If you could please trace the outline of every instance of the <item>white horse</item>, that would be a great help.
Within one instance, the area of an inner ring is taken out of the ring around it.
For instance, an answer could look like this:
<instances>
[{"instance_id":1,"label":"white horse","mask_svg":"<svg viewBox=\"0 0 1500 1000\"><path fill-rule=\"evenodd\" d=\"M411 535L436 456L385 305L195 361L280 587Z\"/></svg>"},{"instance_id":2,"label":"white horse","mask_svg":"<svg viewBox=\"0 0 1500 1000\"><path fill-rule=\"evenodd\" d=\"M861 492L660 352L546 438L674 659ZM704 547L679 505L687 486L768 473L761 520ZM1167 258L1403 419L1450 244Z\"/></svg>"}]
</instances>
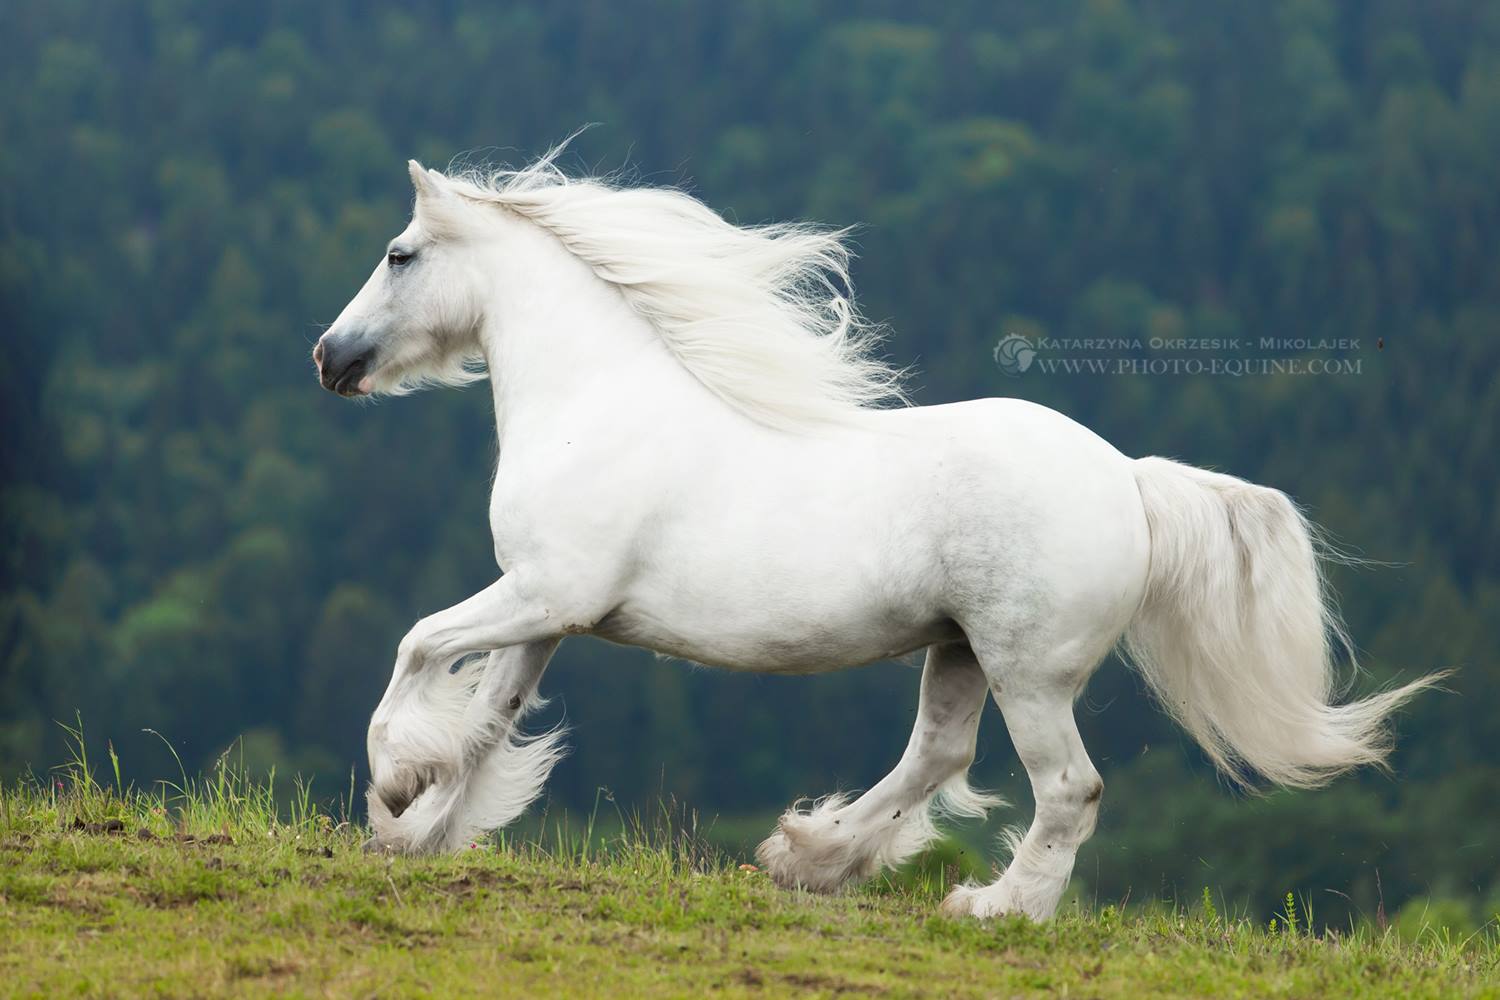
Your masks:
<instances>
[{"instance_id":1,"label":"white horse","mask_svg":"<svg viewBox=\"0 0 1500 1000\"><path fill-rule=\"evenodd\" d=\"M1231 777L1309 787L1353 766L1380 762L1388 744L1382 720L1432 677L1349 704L1334 704L1331 644L1343 635L1323 593L1311 528L1282 492L1159 458L1129 459L1084 427L1042 406L1005 398L929 407L875 407L900 396L899 374L871 356L871 333L838 290L848 287L844 235L801 224L738 228L683 192L566 177L552 155L522 170L452 177L409 163L416 194L413 219L313 351L322 385L344 396L402 393L425 384L490 378L500 442L489 518L501 578L467 600L418 622L400 644L391 682L369 726L373 845L405 853L452 849L520 815L561 753L556 734L526 738L516 728L560 639L582 633L732 670L812 674L926 650L917 722L896 769L857 799L834 795L786 813L757 855L777 883L827 892L901 861L934 838L933 809L978 817L999 801L966 785L985 697L997 702L1033 788L1036 817L996 883L956 888L943 905L950 914L1051 916L1067 884L1077 848L1092 833L1103 787L1076 729L1072 705L1101 659L1121 642L1163 704ZM463 656L483 652L484 665L450 671Z\"/></svg>"}]
</instances>

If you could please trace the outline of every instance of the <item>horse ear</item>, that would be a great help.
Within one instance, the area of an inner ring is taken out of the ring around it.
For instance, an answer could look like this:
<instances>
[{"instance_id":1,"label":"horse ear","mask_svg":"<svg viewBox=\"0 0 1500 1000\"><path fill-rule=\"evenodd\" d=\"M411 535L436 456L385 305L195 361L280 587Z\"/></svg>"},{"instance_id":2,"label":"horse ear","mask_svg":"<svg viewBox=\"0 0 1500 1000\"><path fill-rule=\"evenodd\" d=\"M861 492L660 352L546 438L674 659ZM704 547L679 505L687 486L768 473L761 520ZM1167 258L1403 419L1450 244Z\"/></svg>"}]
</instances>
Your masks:
<instances>
[{"instance_id":1,"label":"horse ear","mask_svg":"<svg viewBox=\"0 0 1500 1000\"><path fill-rule=\"evenodd\" d=\"M444 175L438 171L425 168L415 159L408 161L409 173L415 190L414 219L420 220L424 229L433 236L443 238L458 234L462 225L462 219L457 210L461 201Z\"/></svg>"},{"instance_id":2,"label":"horse ear","mask_svg":"<svg viewBox=\"0 0 1500 1000\"><path fill-rule=\"evenodd\" d=\"M429 197L439 194L441 190L439 185L442 175L435 171L424 168L416 159L410 159L408 163L409 174L418 198Z\"/></svg>"}]
</instances>

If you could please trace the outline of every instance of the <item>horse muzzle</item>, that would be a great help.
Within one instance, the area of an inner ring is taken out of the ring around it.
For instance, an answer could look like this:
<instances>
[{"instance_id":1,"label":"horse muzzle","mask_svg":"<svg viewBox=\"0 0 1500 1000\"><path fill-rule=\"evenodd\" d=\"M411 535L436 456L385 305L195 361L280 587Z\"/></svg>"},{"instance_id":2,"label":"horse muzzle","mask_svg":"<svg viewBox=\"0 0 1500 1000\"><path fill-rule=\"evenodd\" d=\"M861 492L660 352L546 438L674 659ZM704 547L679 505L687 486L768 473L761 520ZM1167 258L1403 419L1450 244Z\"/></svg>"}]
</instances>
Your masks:
<instances>
[{"instance_id":1,"label":"horse muzzle","mask_svg":"<svg viewBox=\"0 0 1500 1000\"><path fill-rule=\"evenodd\" d=\"M320 383L326 389L344 397L368 395L372 390L370 374L374 367L375 348L357 335L352 336L326 334L318 340L313 352L313 358L318 370Z\"/></svg>"}]
</instances>

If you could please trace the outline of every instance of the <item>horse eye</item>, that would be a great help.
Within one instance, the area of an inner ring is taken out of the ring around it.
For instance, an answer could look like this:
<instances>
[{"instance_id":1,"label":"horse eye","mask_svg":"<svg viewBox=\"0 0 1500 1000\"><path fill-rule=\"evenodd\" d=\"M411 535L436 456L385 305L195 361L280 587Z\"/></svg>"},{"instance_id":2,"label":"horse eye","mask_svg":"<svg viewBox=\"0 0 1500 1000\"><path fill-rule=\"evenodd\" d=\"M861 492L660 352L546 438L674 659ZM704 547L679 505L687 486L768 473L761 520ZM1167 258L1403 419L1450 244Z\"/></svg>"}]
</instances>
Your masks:
<instances>
[{"instance_id":1,"label":"horse eye","mask_svg":"<svg viewBox=\"0 0 1500 1000\"><path fill-rule=\"evenodd\" d=\"M388 253L387 257L388 265L393 268L403 266L411 260L413 255L409 253L404 253L392 250Z\"/></svg>"}]
</instances>

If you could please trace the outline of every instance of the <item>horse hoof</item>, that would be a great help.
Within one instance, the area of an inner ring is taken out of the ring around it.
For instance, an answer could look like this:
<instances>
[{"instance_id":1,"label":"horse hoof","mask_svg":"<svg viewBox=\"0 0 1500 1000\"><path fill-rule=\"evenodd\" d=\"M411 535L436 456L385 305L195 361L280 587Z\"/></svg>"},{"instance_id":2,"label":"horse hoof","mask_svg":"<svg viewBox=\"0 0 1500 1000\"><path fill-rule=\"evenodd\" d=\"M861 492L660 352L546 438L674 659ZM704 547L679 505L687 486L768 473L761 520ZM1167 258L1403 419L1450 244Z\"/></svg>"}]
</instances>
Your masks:
<instances>
[{"instance_id":1,"label":"horse hoof","mask_svg":"<svg viewBox=\"0 0 1500 1000\"><path fill-rule=\"evenodd\" d=\"M940 915L953 919L960 919L977 916L975 909L978 893L978 887L965 885L960 885L952 888L941 904L939 909Z\"/></svg>"}]
</instances>

